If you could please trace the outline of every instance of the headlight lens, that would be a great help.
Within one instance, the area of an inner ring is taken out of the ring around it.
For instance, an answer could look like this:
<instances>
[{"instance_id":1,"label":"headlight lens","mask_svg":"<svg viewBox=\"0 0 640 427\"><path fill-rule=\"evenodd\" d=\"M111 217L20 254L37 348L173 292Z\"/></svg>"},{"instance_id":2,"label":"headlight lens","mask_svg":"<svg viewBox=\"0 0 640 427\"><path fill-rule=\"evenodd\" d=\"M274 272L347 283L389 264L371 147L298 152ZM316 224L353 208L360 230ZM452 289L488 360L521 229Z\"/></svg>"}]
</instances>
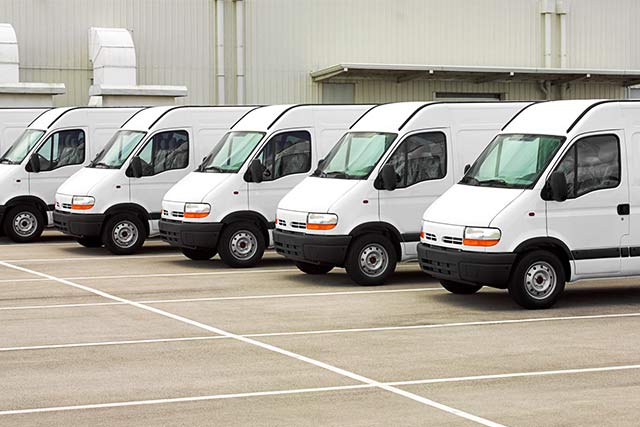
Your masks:
<instances>
[{"instance_id":1,"label":"headlight lens","mask_svg":"<svg viewBox=\"0 0 640 427\"><path fill-rule=\"evenodd\" d=\"M204 218L208 216L211 210L211 205L204 203L186 203L184 210L184 218Z\"/></svg>"},{"instance_id":2,"label":"headlight lens","mask_svg":"<svg viewBox=\"0 0 640 427\"><path fill-rule=\"evenodd\" d=\"M336 214L316 213L309 213L307 217L307 221L306 228L309 230L330 230L336 227L338 221L338 217Z\"/></svg>"},{"instance_id":3,"label":"headlight lens","mask_svg":"<svg viewBox=\"0 0 640 427\"><path fill-rule=\"evenodd\" d=\"M480 246L487 247L496 245L500 241L501 235L501 231L496 228L465 227L464 234L463 244L467 246Z\"/></svg>"},{"instance_id":4,"label":"headlight lens","mask_svg":"<svg viewBox=\"0 0 640 427\"><path fill-rule=\"evenodd\" d=\"M72 199L71 210L86 210L90 209L94 206L95 202L95 198L90 196L73 196Z\"/></svg>"}]
</instances>

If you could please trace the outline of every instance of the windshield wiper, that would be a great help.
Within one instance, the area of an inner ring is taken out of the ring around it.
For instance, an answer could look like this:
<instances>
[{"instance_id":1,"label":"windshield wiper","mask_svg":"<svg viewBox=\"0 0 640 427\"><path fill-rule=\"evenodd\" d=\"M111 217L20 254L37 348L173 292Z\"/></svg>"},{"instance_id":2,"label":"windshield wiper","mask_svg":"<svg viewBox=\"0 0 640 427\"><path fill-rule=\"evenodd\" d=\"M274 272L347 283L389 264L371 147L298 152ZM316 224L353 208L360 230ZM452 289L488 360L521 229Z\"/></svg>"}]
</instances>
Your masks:
<instances>
[{"instance_id":1,"label":"windshield wiper","mask_svg":"<svg viewBox=\"0 0 640 427\"><path fill-rule=\"evenodd\" d=\"M225 169L217 166L208 166L203 168L202 167L202 171L212 171L222 173L228 173L233 171L229 169Z\"/></svg>"},{"instance_id":2,"label":"windshield wiper","mask_svg":"<svg viewBox=\"0 0 640 427\"><path fill-rule=\"evenodd\" d=\"M504 180L502 179L488 179L486 180L476 180L478 185L483 186L493 186L493 185L506 187L510 185Z\"/></svg>"},{"instance_id":3,"label":"windshield wiper","mask_svg":"<svg viewBox=\"0 0 640 427\"><path fill-rule=\"evenodd\" d=\"M116 167L103 162L92 163L92 167L97 168L102 168L111 169Z\"/></svg>"},{"instance_id":4,"label":"windshield wiper","mask_svg":"<svg viewBox=\"0 0 640 427\"><path fill-rule=\"evenodd\" d=\"M18 163L6 158L2 158L1 160L0 158L0 164L16 164Z\"/></svg>"}]
</instances>

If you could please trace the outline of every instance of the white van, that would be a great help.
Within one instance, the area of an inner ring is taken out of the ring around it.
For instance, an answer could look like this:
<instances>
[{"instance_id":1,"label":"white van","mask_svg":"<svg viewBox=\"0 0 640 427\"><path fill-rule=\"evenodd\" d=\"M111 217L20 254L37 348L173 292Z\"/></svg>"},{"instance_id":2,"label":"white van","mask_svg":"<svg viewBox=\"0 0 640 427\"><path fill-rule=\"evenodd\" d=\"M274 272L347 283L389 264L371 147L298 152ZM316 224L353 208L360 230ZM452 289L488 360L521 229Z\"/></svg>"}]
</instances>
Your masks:
<instances>
[{"instance_id":1,"label":"white van","mask_svg":"<svg viewBox=\"0 0 640 427\"><path fill-rule=\"evenodd\" d=\"M107 108L77 107L51 109L44 112L33 121L0 159L0 215L6 235L16 242L29 242L38 238L46 225L52 225L51 215L54 207L55 193L59 185L89 162L92 157L102 148L117 129L141 108Z\"/></svg>"},{"instance_id":2,"label":"white van","mask_svg":"<svg viewBox=\"0 0 640 427\"><path fill-rule=\"evenodd\" d=\"M510 122L479 157L461 181L428 208L424 214L419 252L422 270L441 280L443 286L452 293L471 294L486 286L506 288L517 303L526 308L547 308L554 304L564 290L565 282L591 278L640 275L640 172L636 165L640 164L640 102L579 100L549 102L532 105Z\"/></svg>"},{"instance_id":3,"label":"white van","mask_svg":"<svg viewBox=\"0 0 640 427\"><path fill-rule=\"evenodd\" d=\"M160 229L164 240L180 248L187 257L197 260L209 259L219 252L221 259L228 265L234 267L249 267L259 262L266 247L270 242L270 232L274 226L276 208L280 199L311 172L318 159L323 157L354 121L373 106L367 105L276 105L260 108L249 113L232 128L199 168L177 184L165 195Z\"/></svg>"},{"instance_id":4,"label":"white van","mask_svg":"<svg viewBox=\"0 0 640 427\"><path fill-rule=\"evenodd\" d=\"M199 160L203 158L238 119L256 107L238 106L162 106L148 108L133 117L117 131L104 149L91 163L69 179L57 190L54 217L55 226L64 233L77 237L79 243L88 247L98 247L103 245L114 254L123 255L135 253L143 244L147 237L157 235L162 198L166 191L193 169Z\"/></svg>"},{"instance_id":5,"label":"white van","mask_svg":"<svg viewBox=\"0 0 640 427\"><path fill-rule=\"evenodd\" d=\"M464 165L476 157L506 121L529 103L447 103L403 102L377 106L357 121L321 163L316 171L282 199L278 207L274 241L277 252L295 261L301 271L311 274L324 274L336 266L345 267L348 274L357 284L368 285L381 284L395 270L396 262L417 259L416 246L419 239L420 216L424 208L462 176Z\"/></svg>"},{"instance_id":6,"label":"white van","mask_svg":"<svg viewBox=\"0 0 640 427\"><path fill-rule=\"evenodd\" d=\"M26 108L9 107L5 108L0 108L0 155L4 155L11 145L22 133L29 124L44 112L51 108L34 107L36 108Z\"/></svg>"}]
</instances>

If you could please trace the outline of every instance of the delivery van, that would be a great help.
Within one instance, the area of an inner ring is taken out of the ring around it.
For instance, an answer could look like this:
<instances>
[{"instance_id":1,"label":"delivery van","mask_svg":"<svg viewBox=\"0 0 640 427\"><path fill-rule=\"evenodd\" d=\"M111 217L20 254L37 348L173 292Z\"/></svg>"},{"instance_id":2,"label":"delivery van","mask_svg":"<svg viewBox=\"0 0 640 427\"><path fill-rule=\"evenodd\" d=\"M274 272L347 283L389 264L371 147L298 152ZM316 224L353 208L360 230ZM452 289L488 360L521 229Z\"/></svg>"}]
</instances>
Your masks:
<instances>
[{"instance_id":1,"label":"delivery van","mask_svg":"<svg viewBox=\"0 0 640 427\"><path fill-rule=\"evenodd\" d=\"M422 269L440 280L445 289L458 294L471 294L486 286L506 288L518 305L531 309L551 307L561 295L567 282L585 279L640 275L640 170L636 165L640 164L640 102L624 101L573 100L548 102L532 105L508 123L479 157L461 180L424 212L419 256Z\"/></svg>"},{"instance_id":2,"label":"delivery van","mask_svg":"<svg viewBox=\"0 0 640 427\"><path fill-rule=\"evenodd\" d=\"M382 105L372 109L358 120L320 163L314 173L285 196L278 206L274 241L277 252L295 261L298 268L307 274L325 274L336 266L345 268L352 280L361 285L381 285L394 271L398 261L416 260L420 228L420 218L424 208L462 177L464 165L474 159L507 121L528 103L517 102L469 103L402 102Z\"/></svg>"},{"instance_id":3,"label":"delivery van","mask_svg":"<svg viewBox=\"0 0 640 427\"><path fill-rule=\"evenodd\" d=\"M232 267L248 267L256 265L262 258L265 248L270 245L277 204L285 194L312 172L312 166L323 157L355 120L372 107L371 105L272 105L252 111L234 125L196 171L191 173L173 187L164 197L160 230L163 239L173 245L181 248L186 257L196 260L206 260L219 253L223 262Z\"/></svg>"},{"instance_id":4,"label":"delivery van","mask_svg":"<svg viewBox=\"0 0 640 427\"><path fill-rule=\"evenodd\" d=\"M55 226L64 233L75 236L81 245L89 247L98 247L103 245L114 254L123 255L135 253L143 244L147 237L157 235L162 198L168 189L191 171L240 117L255 107L235 106L205 107L177 106L164 106L145 109L126 122L113 136L106 146L87 167L83 168L61 185L57 192L54 219Z\"/></svg>"},{"instance_id":5,"label":"delivery van","mask_svg":"<svg viewBox=\"0 0 640 427\"><path fill-rule=\"evenodd\" d=\"M0 158L0 216L5 234L11 239L17 242L30 242L36 240L41 234L45 226L52 225L52 213L54 206L56 189L68 178L83 167L102 148L117 129L130 117L140 110L140 108L120 108L68 107L47 110L37 117L22 133Z\"/></svg>"},{"instance_id":6,"label":"delivery van","mask_svg":"<svg viewBox=\"0 0 640 427\"><path fill-rule=\"evenodd\" d=\"M6 108L0 108L0 155L4 154L15 140L20 136L27 126L41 114L50 109L41 107L27 108L8 107Z\"/></svg>"}]
</instances>

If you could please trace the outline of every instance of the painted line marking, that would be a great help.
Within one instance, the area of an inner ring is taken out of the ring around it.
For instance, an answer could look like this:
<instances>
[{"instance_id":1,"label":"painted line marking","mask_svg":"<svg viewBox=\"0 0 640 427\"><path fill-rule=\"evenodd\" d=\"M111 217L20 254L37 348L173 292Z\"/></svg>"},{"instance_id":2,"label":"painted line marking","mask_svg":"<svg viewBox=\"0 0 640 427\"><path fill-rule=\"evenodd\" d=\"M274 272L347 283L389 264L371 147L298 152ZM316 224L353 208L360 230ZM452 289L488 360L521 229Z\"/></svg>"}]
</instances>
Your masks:
<instances>
[{"instance_id":1,"label":"painted line marking","mask_svg":"<svg viewBox=\"0 0 640 427\"><path fill-rule=\"evenodd\" d=\"M128 300L96 289L22 267L10 264L6 262L0 262L1 265L38 276L51 279L75 288L81 289L112 300L130 305L186 324L254 346L318 367L342 376L373 387L378 388L450 414L490 427L503 427L499 423L477 416L418 395L380 382L364 376L326 363L285 349L250 338L244 337L213 326L209 325L144 304Z\"/></svg>"},{"instance_id":2,"label":"painted line marking","mask_svg":"<svg viewBox=\"0 0 640 427\"><path fill-rule=\"evenodd\" d=\"M449 328L454 327L481 326L487 326L505 324L530 323L537 321L537 319L520 319L522 320L488 321L419 325L362 328L319 330L300 331L239 334L239 336L250 338L258 338L336 334L415 330ZM151 343L199 340L208 338L206 337L194 337L192 338L164 338L136 340L95 342L91 343L77 343L44 345L0 348L0 352L16 351L41 350L63 348L84 347L114 345L127 345ZM630 313L628 314L600 315L578 316L549 318L539 319L542 321L553 321L588 320L606 318L615 318L636 317L640 316L640 313ZM101 305L122 305L122 303L104 303ZM225 336L215 336L215 339L229 338Z\"/></svg>"},{"instance_id":3,"label":"painted line marking","mask_svg":"<svg viewBox=\"0 0 640 427\"><path fill-rule=\"evenodd\" d=\"M11 415L80 410L99 409L136 406L165 404L243 398L326 392L376 388L374 384L356 384L350 385L295 389L252 392L184 397L103 403L68 406L61 406L37 408L20 409L0 411L0 415ZM400 386L483 380L492 379L500 379L571 374L608 372L640 369L640 365L627 365L623 366L616 366L546 371L511 373L475 376L404 381L379 383L386 386Z\"/></svg>"},{"instance_id":4,"label":"painted line marking","mask_svg":"<svg viewBox=\"0 0 640 427\"><path fill-rule=\"evenodd\" d=\"M139 303L146 304L176 303L195 302L203 302L235 300L245 300L264 299L287 298L312 297L334 296L368 294L393 293L419 292L430 291L442 291L444 288L420 288L398 289L367 291L348 291L307 293L285 294L272 294L260 295L238 296L189 298L185 299L149 300L136 301ZM62 304L4 307L0 307L0 311L30 310L35 309L44 309L63 308L84 307L117 305L126 305L125 303L117 302L105 302L103 303L90 303Z\"/></svg>"},{"instance_id":5,"label":"painted line marking","mask_svg":"<svg viewBox=\"0 0 640 427\"><path fill-rule=\"evenodd\" d=\"M138 255L116 256L79 257L55 258L27 259L4 260L0 261L4 263L23 264L36 263L55 262L78 261L105 260L119 260L123 261L131 259L143 259L158 258L185 257L180 253L175 253L171 254L149 255Z\"/></svg>"}]
</instances>

